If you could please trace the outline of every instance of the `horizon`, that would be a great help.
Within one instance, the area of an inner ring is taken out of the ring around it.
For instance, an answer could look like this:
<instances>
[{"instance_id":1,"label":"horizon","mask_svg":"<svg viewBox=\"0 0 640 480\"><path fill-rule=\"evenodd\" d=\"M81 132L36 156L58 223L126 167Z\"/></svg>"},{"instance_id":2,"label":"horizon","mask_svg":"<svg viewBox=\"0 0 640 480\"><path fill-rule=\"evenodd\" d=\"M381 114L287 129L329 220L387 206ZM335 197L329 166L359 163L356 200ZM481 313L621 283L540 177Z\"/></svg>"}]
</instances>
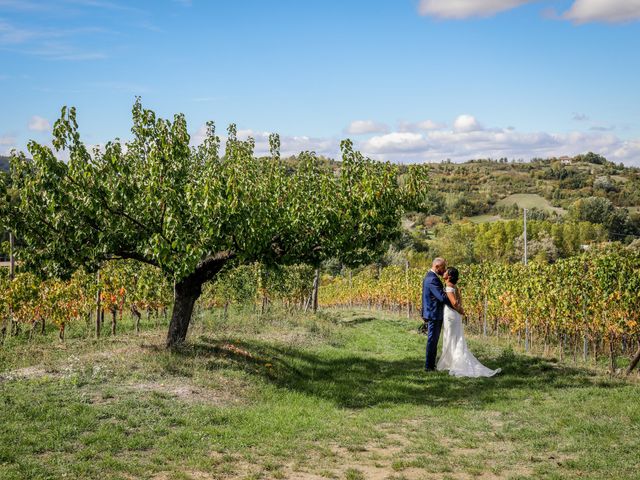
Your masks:
<instances>
[{"instance_id":1,"label":"horizon","mask_svg":"<svg viewBox=\"0 0 640 480\"><path fill-rule=\"evenodd\" d=\"M4 114L0 120L0 156L15 148L24 152L29 138L50 146L51 129L63 105L77 107L80 134L87 145L102 145L113 138L130 139L131 107L137 96L142 96L143 105L165 118L184 112L194 145L202 139L205 121L214 120L219 130L236 122L240 138L255 137L257 156L268 152L268 133L275 132L281 135L283 157L307 150L338 160L340 139L352 138L357 149L371 158L402 163L464 162L483 158L518 160L572 156L592 151L615 163L640 167L640 123L637 118L640 96L635 81L640 71L640 59L632 53L640 50L640 0L571 0L563 1L491 0L480 2L461 0L354 1L344 5L333 2L261 2L249 0L230 3L197 1L132 2L92 0L17 1L0 0L0 97Z\"/></svg>"}]
</instances>

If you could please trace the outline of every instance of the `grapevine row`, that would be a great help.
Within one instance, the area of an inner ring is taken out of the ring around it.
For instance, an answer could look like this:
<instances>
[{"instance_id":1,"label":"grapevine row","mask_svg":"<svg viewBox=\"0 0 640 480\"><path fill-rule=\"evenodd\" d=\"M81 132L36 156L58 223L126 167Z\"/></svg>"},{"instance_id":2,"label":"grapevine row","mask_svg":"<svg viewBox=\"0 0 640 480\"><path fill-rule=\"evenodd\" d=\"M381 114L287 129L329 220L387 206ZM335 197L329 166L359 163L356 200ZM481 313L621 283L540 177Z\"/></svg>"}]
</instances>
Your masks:
<instances>
[{"instance_id":1,"label":"grapevine row","mask_svg":"<svg viewBox=\"0 0 640 480\"><path fill-rule=\"evenodd\" d=\"M29 327L31 334L38 327L43 334L47 324L54 324L59 330L60 340L64 339L65 330L68 325L80 321L90 321L94 318L98 335L106 313L111 314L111 332L115 335L117 318L128 310L136 319L136 329L139 329L139 321L143 312L165 310L172 298L171 289L167 282L157 269L134 261L113 261L104 265L99 275L89 274L81 270L76 271L69 280L51 279L42 280L32 273L27 272L17 273L12 280L6 272L0 277L0 322L3 338L8 334L17 334L24 326Z\"/></svg>"},{"instance_id":2,"label":"grapevine row","mask_svg":"<svg viewBox=\"0 0 640 480\"><path fill-rule=\"evenodd\" d=\"M510 265L498 263L487 263L462 266L459 286L463 297L468 327L478 332L513 336L529 347L535 345L545 350L555 348L561 356L567 352L585 357L607 354L614 370L616 354L636 351L640 338L640 254L621 249L599 252L590 252L551 264L537 263ZM384 268L369 267L355 274L325 279L320 291L320 304L325 307L348 306L366 306L405 312L419 315L422 280L426 272L422 269L392 266Z\"/></svg>"}]
</instances>

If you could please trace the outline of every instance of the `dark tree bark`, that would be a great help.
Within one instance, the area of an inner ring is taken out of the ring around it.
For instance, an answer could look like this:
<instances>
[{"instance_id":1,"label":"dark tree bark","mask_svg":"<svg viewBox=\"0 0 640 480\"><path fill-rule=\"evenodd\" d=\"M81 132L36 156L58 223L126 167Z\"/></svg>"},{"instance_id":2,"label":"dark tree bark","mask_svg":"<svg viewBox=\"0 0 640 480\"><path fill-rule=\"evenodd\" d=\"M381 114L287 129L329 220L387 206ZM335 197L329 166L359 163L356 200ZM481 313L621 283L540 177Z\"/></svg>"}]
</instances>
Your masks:
<instances>
[{"instance_id":1,"label":"dark tree bark","mask_svg":"<svg viewBox=\"0 0 640 480\"><path fill-rule=\"evenodd\" d=\"M111 325L111 333L114 337L116 334L117 314L117 310L116 308L112 308L114 309L111 309L112 320Z\"/></svg>"},{"instance_id":2,"label":"dark tree bark","mask_svg":"<svg viewBox=\"0 0 640 480\"><path fill-rule=\"evenodd\" d=\"M194 272L175 284L175 300L166 343L167 348L174 348L179 346L185 342L189 325L193 310L194 304L201 294L203 284L213 279L217 275L227 262L235 256L230 252L221 252L200 262Z\"/></svg>"},{"instance_id":3,"label":"dark tree bark","mask_svg":"<svg viewBox=\"0 0 640 480\"><path fill-rule=\"evenodd\" d=\"M130 306L132 315L135 317L135 332L138 333L140 332L140 323L142 315L138 309L133 305Z\"/></svg>"},{"instance_id":4,"label":"dark tree bark","mask_svg":"<svg viewBox=\"0 0 640 480\"><path fill-rule=\"evenodd\" d=\"M626 374L629 375L633 369L637 366L640 361L640 344L637 350L626 371Z\"/></svg>"}]
</instances>

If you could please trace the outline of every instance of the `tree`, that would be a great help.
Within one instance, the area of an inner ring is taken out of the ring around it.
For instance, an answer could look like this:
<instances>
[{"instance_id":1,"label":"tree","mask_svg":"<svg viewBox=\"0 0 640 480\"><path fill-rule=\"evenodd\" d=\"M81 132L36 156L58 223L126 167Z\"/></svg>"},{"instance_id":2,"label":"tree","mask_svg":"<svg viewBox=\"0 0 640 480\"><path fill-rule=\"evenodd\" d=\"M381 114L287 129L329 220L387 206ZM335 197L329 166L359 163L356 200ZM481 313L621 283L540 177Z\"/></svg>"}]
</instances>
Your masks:
<instances>
[{"instance_id":1,"label":"tree","mask_svg":"<svg viewBox=\"0 0 640 480\"><path fill-rule=\"evenodd\" d=\"M591 223L601 224L608 228L613 212L615 208L609 199L601 197L588 197L577 200L569 209L569 214L572 219L579 221L587 221Z\"/></svg>"},{"instance_id":2,"label":"tree","mask_svg":"<svg viewBox=\"0 0 640 480\"><path fill-rule=\"evenodd\" d=\"M634 235L635 231L634 225L632 219L630 219L628 210L624 208L616 208L608 198L596 197L588 197L586 198L577 200L570 208L569 213L570 217L577 220L600 224L609 231L610 240L622 240L628 235Z\"/></svg>"},{"instance_id":3,"label":"tree","mask_svg":"<svg viewBox=\"0 0 640 480\"><path fill-rule=\"evenodd\" d=\"M25 268L35 268L50 276L65 277L82 265L91 272L108 259L133 259L158 267L175 285L175 301L167 338L168 348L184 343L194 304L201 293L203 284L212 279L230 262L241 264L255 262L285 264L302 262L314 265L335 256L348 265L363 262L384 252L386 242L398 236L400 216L405 208L418 209L425 198L425 169L412 167L400 185L396 165L371 161L354 150L350 140L341 142L342 164L338 174L321 168L313 151L300 153L296 169L288 172L279 157L279 137L270 136L271 158L255 159L253 139L238 140L235 125L230 125L224 154L220 153L221 142L210 122L202 145L192 149L184 115L175 115L173 121L157 118L154 112L143 108L139 98L133 106L132 140L123 145L118 139L90 152L80 139L75 109L64 109L52 132L55 150L68 150L69 162L58 160L51 149L33 141L28 144L31 161L23 153L12 157L10 179L4 181L0 215L3 225L16 233L25 245L18 253Z\"/></svg>"},{"instance_id":4,"label":"tree","mask_svg":"<svg viewBox=\"0 0 640 480\"><path fill-rule=\"evenodd\" d=\"M534 259L540 262L547 263L552 263L556 261L558 257L558 251L551 236L547 232L543 231L539 234L537 239L532 239L527 242L527 254L529 259ZM518 259L524 258L524 233L515 240L515 254Z\"/></svg>"}]
</instances>

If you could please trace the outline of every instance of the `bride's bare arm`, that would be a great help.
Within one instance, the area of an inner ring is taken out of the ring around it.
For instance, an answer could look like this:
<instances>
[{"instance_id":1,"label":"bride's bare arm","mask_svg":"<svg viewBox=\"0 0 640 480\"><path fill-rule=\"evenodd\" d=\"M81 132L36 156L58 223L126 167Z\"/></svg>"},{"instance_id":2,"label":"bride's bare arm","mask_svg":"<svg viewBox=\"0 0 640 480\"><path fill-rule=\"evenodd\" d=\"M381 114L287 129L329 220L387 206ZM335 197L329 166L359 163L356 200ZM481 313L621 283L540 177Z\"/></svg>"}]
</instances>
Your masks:
<instances>
[{"instance_id":1,"label":"bride's bare arm","mask_svg":"<svg viewBox=\"0 0 640 480\"><path fill-rule=\"evenodd\" d=\"M464 315L464 311L461 304L460 298L457 294L457 288L456 291L452 292L447 291L446 293L451 303L453 309L460 313L462 315Z\"/></svg>"}]
</instances>

